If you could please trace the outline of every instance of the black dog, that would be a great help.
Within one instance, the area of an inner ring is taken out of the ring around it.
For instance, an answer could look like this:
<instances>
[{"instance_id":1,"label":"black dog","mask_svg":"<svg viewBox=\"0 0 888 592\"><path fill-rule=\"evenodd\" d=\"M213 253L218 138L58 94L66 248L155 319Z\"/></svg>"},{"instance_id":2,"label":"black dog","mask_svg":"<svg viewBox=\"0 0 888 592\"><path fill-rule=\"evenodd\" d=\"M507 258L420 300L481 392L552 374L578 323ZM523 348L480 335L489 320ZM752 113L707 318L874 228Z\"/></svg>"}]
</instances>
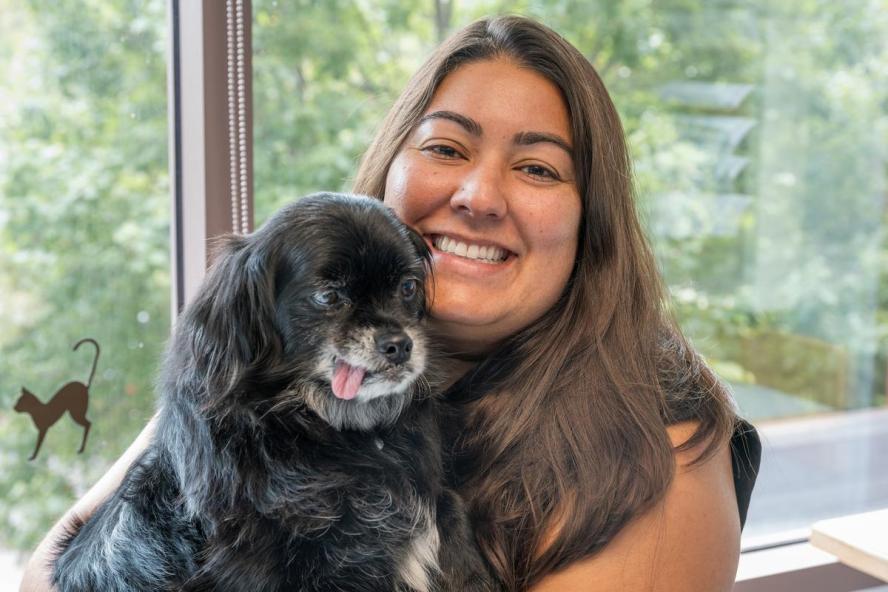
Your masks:
<instances>
[{"instance_id":1,"label":"black dog","mask_svg":"<svg viewBox=\"0 0 888 592\"><path fill-rule=\"evenodd\" d=\"M424 282L430 255L424 242L375 199L316 193L284 208L253 235L229 237L195 300L182 315L169 346L160 382L161 408L154 442L130 469L117 492L59 546L53 580L62 592L96 590L344 591L492 590L492 585L474 542L459 499L443 486L441 448L435 400L424 372L429 349L420 325L425 305Z\"/></svg>"}]
</instances>

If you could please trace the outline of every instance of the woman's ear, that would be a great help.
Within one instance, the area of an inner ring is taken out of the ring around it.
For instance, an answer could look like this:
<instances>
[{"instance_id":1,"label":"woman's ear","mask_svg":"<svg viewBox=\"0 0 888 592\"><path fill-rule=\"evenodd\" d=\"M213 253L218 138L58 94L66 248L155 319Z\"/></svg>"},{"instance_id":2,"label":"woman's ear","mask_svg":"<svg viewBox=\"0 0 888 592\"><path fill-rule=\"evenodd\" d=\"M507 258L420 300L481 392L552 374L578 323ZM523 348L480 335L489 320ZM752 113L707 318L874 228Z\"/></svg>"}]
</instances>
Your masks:
<instances>
[{"instance_id":1,"label":"woman's ear","mask_svg":"<svg viewBox=\"0 0 888 592\"><path fill-rule=\"evenodd\" d=\"M216 400L236 390L246 375L261 360L266 363L279 345L274 323L274 255L262 251L256 244L255 237L231 235L220 240L216 256L194 300L187 306L177 327L177 342L188 347L186 353L193 361L194 369L207 386L210 399Z\"/></svg>"}]
</instances>

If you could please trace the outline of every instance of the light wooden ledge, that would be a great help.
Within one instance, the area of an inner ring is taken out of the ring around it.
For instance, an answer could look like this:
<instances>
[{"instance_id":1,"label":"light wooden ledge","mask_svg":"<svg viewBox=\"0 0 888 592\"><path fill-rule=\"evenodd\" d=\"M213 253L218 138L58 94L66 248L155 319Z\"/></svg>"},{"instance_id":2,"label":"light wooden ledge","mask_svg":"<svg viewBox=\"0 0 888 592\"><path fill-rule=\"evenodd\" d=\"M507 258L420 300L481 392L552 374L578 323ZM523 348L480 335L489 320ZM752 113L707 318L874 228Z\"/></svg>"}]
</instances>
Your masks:
<instances>
[{"instance_id":1,"label":"light wooden ledge","mask_svg":"<svg viewBox=\"0 0 888 592\"><path fill-rule=\"evenodd\" d=\"M811 545L835 556L844 564L884 581L888 582L888 509L820 521L813 525L810 540Z\"/></svg>"}]
</instances>

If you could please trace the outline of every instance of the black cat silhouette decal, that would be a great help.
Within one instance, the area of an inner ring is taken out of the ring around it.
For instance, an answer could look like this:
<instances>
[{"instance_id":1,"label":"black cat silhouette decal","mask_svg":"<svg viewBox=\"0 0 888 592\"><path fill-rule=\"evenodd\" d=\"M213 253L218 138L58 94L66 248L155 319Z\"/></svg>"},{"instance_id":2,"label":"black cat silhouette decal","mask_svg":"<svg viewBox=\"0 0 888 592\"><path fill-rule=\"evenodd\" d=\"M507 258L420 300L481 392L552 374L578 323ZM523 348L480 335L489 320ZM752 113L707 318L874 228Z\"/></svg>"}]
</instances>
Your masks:
<instances>
[{"instance_id":1,"label":"black cat silhouette decal","mask_svg":"<svg viewBox=\"0 0 888 592\"><path fill-rule=\"evenodd\" d=\"M35 449L29 460L35 460L48 429L60 419L66 410L75 422L84 427L83 439L78 453L82 453L85 447L91 423L86 417L90 385L95 373L96 367L100 352L99 344L93 338L86 338L77 342L73 348L75 352L81 344L88 342L94 345L96 350L89 378L86 384L77 381L73 381L66 384L45 404L26 388L22 386L22 394L14 406L15 411L30 414L39 432Z\"/></svg>"}]
</instances>

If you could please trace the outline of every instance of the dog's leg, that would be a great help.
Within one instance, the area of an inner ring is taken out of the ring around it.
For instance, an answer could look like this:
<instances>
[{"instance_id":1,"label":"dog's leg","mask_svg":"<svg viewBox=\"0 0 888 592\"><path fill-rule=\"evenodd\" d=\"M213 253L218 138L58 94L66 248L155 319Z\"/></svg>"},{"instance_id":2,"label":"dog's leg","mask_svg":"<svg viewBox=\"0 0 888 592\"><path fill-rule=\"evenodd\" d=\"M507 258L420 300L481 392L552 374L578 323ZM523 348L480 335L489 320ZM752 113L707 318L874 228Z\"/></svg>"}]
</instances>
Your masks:
<instances>
[{"instance_id":1,"label":"dog's leg","mask_svg":"<svg viewBox=\"0 0 888 592\"><path fill-rule=\"evenodd\" d=\"M28 460L30 461L35 459L39 451L45 436L49 428L43 428L45 429L40 429L35 449L31 456Z\"/></svg>"},{"instance_id":2,"label":"dog's leg","mask_svg":"<svg viewBox=\"0 0 888 592\"><path fill-rule=\"evenodd\" d=\"M79 528L73 529L58 544L53 565L53 583L60 592L151 592L181 590L181 582L197 569L198 551L204 539L202 528L180 512L179 491L166 463L150 447L129 469L119 489L99 507L91 518Z\"/></svg>"},{"instance_id":3,"label":"dog's leg","mask_svg":"<svg viewBox=\"0 0 888 592\"><path fill-rule=\"evenodd\" d=\"M446 489L439 498L437 508L437 521L441 539L439 554L439 564L441 571L441 581L438 589L444 592L494 592L500 590L488 569L475 542L462 500L456 493Z\"/></svg>"}]
</instances>

